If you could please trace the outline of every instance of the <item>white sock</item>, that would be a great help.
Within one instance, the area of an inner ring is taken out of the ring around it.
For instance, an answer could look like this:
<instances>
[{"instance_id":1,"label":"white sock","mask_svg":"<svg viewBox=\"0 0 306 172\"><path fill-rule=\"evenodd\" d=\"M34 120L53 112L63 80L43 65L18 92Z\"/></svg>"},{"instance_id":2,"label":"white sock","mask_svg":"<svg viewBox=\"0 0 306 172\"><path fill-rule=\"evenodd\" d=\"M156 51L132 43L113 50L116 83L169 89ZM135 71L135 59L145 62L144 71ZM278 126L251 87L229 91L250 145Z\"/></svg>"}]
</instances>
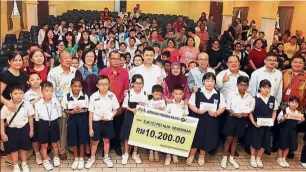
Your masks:
<instances>
[{"instance_id":1,"label":"white sock","mask_svg":"<svg viewBox=\"0 0 306 172\"><path fill-rule=\"evenodd\" d=\"M222 156L224 157L222 158L227 160L227 156Z\"/></svg>"},{"instance_id":2,"label":"white sock","mask_svg":"<svg viewBox=\"0 0 306 172\"><path fill-rule=\"evenodd\" d=\"M259 161L262 159L259 157L257 157L256 160Z\"/></svg>"},{"instance_id":3,"label":"white sock","mask_svg":"<svg viewBox=\"0 0 306 172\"><path fill-rule=\"evenodd\" d=\"M18 167L19 169L19 167L18 163L14 165L14 167Z\"/></svg>"},{"instance_id":4,"label":"white sock","mask_svg":"<svg viewBox=\"0 0 306 172\"><path fill-rule=\"evenodd\" d=\"M150 150L150 154L153 154L154 153L153 150Z\"/></svg>"},{"instance_id":5,"label":"white sock","mask_svg":"<svg viewBox=\"0 0 306 172\"><path fill-rule=\"evenodd\" d=\"M104 154L104 158L108 158L109 157L108 154Z\"/></svg>"},{"instance_id":6,"label":"white sock","mask_svg":"<svg viewBox=\"0 0 306 172\"><path fill-rule=\"evenodd\" d=\"M254 159L255 161L255 156L251 156L252 161Z\"/></svg>"},{"instance_id":7,"label":"white sock","mask_svg":"<svg viewBox=\"0 0 306 172\"><path fill-rule=\"evenodd\" d=\"M79 160L84 160L83 157L80 157Z\"/></svg>"},{"instance_id":8,"label":"white sock","mask_svg":"<svg viewBox=\"0 0 306 172\"><path fill-rule=\"evenodd\" d=\"M41 152L36 152L35 155L37 156L38 155L39 157L40 153Z\"/></svg>"},{"instance_id":9,"label":"white sock","mask_svg":"<svg viewBox=\"0 0 306 172\"><path fill-rule=\"evenodd\" d=\"M27 162L22 162L22 165L27 165Z\"/></svg>"},{"instance_id":10,"label":"white sock","mask_svg":"<svg viewBox=\"0 0 306 172\"><path fill-rule=\"evenodd\" d=\"M47 159L45 160L42 161L44 162L48 162L50 160Z\"/></svg>"},{"instance_id":11,"label":"white sock","mask_svg":"<svg viewBox=\"0 0 306 172\"><path fill-rule=\"evenodd\" d=\"M95 159L95 156L91 156L91 159Z\"/></svg>"},{"instance_id":12,"label":"white sock","mask_svg":"<svg viewBox=\"0 0 306 172\"><path fill-rule=\"evenodd\" d=\"M75 159L77 162L79 160L77 156Z\"/></svg>"},{"instance_id":13,"label":"white sock","mask_svg":"<svg viewBox=\"0 0 306 172\"><path fill-rule=\"evenodd\" d=\"M232 156L230 156L230 160L233 160L235 158Z\"/></svg>"}]
</instances>

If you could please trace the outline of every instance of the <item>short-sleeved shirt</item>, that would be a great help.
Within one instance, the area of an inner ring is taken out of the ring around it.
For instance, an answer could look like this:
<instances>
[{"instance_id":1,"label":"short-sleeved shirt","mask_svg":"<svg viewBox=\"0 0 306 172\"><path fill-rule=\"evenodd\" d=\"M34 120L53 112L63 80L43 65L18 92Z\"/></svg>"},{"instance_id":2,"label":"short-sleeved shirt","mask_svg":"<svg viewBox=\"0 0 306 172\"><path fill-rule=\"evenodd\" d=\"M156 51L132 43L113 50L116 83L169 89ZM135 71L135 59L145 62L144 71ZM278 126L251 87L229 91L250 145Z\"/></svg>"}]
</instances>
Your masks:
<instances>
[{"instance_id":1,"label":"short-sleeved shirt","mask_svg":"<svg viewBox=\"0 0 306 172\"><path fill-rule=\"evenodd\" d=\"M125 108L129 107L128 102L132 102L141 103L139 102L143 103L148 104L149 100L148 101L148 97L144 90L140 90L142 91L139 93L137 93L133 90L135 89L131 89L130 88L129 93L129 95L127 91L123 102L122 107Z\"/></svg>"},{"instance_id":2,"label":"short-sleeved shirt","mask_svg":"<svg viewBox=\"0 0 306 172\"><path fill-rule=\"evenodd\" d=\"M292 113L297 114L302 114L297 110L296 110L293 112L291 111L289 107L288 106L285 110L285 113L288 114ZM284 115L283 111L280 111L279 115L277 116L277 120L280 124L280 121L283 117L285 114Z\"/></svg>"},{"instance_id":3,"label":"short-sleeved shirt","mask_svg":"<svg viewBox=\"0 0 306 172\"><path fill-rule=\"evenodd\" d=\"M24 101L23 105L22 106L12 122L9 127L12 128L21 128L25 126L28 122L28 119L29 117L34 115L35 114L34 110L32 106L29 102ZM6 119L9 124L11 120L15 113L10 111L7 106L4 105L2 109L1 110L1 120L2 120ZM17 110L22 103L22 102L17 105Z\"/></svg>"},{"instance_id":4,"label":"short-sleeved shirt","mask_svg":"<svg viewBox=\"0 0 306 172\"><path fill-rule=\"evenodd\" d=\"M251 111L252 107L252 101L253 97L249 94L246 92L242 98L240 94L238 91L238 89L234 90L236 91L232 91L230 92L226 103L227 103L227 109L233 111L235 113L236 113L238 109L247 109Z\"/></svg>"},{"instance_id":5,"label":"short-sleeved shirt","mask_svg":"<svg viewBox=\"0 0 306 172\"><path fill-rule=\"evenodd\" d=\"M72 102L77 102L81 96L84 96L85 98L84 100L86 104L86 108L88 108L89 104L89 100L88 96L81 91L77 97L74 96L72 92L69 93L70 97L71 98L73 99ZM62 99L61 105L63 109L64 110L70 109L68 107L68 105L69 101L67 97L68 96L64 96L63 101Z\"/></svg>"},{"instance_id":6,"label":"short-sleeved shirt","mask_svg":"<svg viewBox=\"0 0 306 172\"><path fill-rule=\"evenodd\" d=\"M267 97L263 97L260 93L256 95L258 96L257 97L262 99L265 104L269 104L268 103L270 96L270 95ZM274 111L278 110L279 105L277 103L276 98L274 104L274 110L273 108ZM251 110L253 111L255 107L255 103L256 99L255 101L256 98L253 98L252 101L252 106Z\"/></svg>"},{"instance_id":7,"label":"short-sleeved shirt","mask_svg":"<svg viewBox=\"0 0 306 172\"><path fill-rule=\"evenodd\" d=\"M211 92L209 92L204 88L202 86L201 91L207 99L210 99L212 95L213 96L215 94L217 94L217 92L214 88ZM196 94L194 91L191 96L188 103L192 105L196 106ZM226 106L225 99L221 93L220 94L220 98L219 109L222 108L226 108Z\"/></svg>"},{"instance_id":8,"label":"short-sleeved shirt","mask_svg":"<svg viewBox=\"0 0 306 172\"><path fill-rule=\"evenodd\" d=\"M188 108L187 104L186 106L183 100L179 103L176 103L175 100L172 100L172 103L167 104L166 111L171 114L171 115L180 117L185 116L187 116L189 113Z\"/></svg>"},{"instance_id":9,"label":"short-sleeved shirt","mask_svg":"<svg viewBox=\"0 0 306 172\"><path fill-rule=\"evenodd\" d=\"M89 109L90 110L88 111L93 113L93 121L100 121L103 115L103 113L109 113L120 108L120 106L115 94L109 91L107 93L104 97L101 96L99 91L96 91L90 98Z\"/></svg>"},{"instance_id":10,"label":"short-sleeved shirt","mask_svg":"<svg viewBox=\"0 0 306 172\"><path fill-rule=\"evenodd\" d=\"M62 116L62 110L61 105L57 99L56 98L52 98L49 103L47 103L43 100L45 99L40 99L35 105L35 120L38 121L39 121L39 119L46 121L53 121L57 119Z\"/></svg>"},{"instance_id":11,"label":"short-sleeved shirt","mask_svg":"<svg viewBox=\"0 0 306 172\"><path fill-rule=\"evenodd\" d=\"M40 94L38 94L35 92L30 88L24 95L24 100L30 103L31 103L36 99L40 97L42 97L42 95Z\"/></svg>"},{"instance_id":12,"label":"short-sleeved shirt","mask_svg":"<svg viewBox=\"0 0 306 172\"><path fill-rule=\"evenodd\" d=\"M8 100L9 100L11 99L10 95L9 90L12 86L19 85L25 86L24 87L24 89L26 89L27 83L27 79L24 73L20 72L20 75L18 76L13 75L9 70L7 70L0 75L1 76L0 81L6 84L7 85L5 89L3 91L2 96Z\"/></svg>"}]
</instances>

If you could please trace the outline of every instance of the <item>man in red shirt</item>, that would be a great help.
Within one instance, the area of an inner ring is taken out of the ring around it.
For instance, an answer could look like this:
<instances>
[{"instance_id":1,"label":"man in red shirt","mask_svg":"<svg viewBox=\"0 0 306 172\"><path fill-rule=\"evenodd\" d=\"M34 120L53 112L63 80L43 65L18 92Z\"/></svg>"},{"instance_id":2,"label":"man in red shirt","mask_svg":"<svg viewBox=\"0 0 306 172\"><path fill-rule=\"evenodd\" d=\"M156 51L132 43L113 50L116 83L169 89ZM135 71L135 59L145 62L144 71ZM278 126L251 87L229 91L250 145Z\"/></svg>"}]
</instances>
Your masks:
<instances>
[{"instance_id":1,"label":"man in red shirt","mask_svg":"<svg viewBox=\"0 0 306 172\"><path fill-rule=\"evenodd\" d=\"M108 77L110 81L110 91L114 93L116 96L120 104L122 104L124 99L124 95L125 91L129 89L129 78L128 71L125 69L120 67L119 65L121 60L119 51L113 51L109 54L109 58L110 66L101 70L98 75L104 75ZM111 140L111 146L115 151L118 156L122 156L122 153L120 141L120 136L121 128L123 120L123 112L121 108L120 107L117 114L114 118L114 126L116 134L116 137Z\"/></svg>"},{"instance_id":2,"label":"man in red shirt","mask_svg":"<svg viewBox=\"0 0 306 172\"><path fill-rule=\"evenodd\" d=\"M181 28L184 26L188 27L187 26L187 25L183 20L183 16L179 16L177 21L173 24L173 26L175 30L175 32L180 32Z\"/></svg>"}]
</instances>

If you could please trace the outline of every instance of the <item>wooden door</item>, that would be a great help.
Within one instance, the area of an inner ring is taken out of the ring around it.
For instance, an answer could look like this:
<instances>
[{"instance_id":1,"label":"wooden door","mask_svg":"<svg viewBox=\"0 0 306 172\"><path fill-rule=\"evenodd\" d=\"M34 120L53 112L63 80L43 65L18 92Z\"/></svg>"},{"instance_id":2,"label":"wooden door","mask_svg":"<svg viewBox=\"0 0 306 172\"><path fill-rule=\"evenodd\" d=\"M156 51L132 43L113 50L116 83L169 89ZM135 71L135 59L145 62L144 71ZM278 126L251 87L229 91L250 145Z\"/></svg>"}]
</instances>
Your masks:
<instances>
[{"instance_id":1,"label":"wooden door","mask_svg":"<svg viewBox=\"0 0 306 172\"><path fill-rule=\"evenodd\" d=\"M217 1L211 1L210 4L210 15L213 15L214 17L214 21L216 24L216 30L217 34L221 34L222 23L223 15L222 17L223 9L223 2Z\"/></svg>"},{"instance_id":2,"label":"wooden door","mask_svg":"<svg viewBox=\"0 0 306 172\"><path fill-rule=\"evenodd\" d=\"M48 2L49 4L48 0L39 0L37 1L38 3L37 8L38 12L37 10L38 16L38 24L41 25L42 23L47 21L49 14L49 7Z\"/></svg>"}]
</instances>

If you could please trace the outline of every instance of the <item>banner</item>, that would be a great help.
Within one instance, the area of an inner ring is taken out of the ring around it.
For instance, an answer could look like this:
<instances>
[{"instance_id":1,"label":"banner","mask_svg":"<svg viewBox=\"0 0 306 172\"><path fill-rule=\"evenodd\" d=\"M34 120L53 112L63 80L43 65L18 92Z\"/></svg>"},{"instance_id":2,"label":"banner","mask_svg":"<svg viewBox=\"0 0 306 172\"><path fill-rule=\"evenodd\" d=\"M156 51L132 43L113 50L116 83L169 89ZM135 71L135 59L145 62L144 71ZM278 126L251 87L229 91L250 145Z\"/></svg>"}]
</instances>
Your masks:
<instances>
[{"instance_id":1,"label":"banner","mask_svg":"<svg viewBox=\"0 0 306 172\"><path fill-rule=\"evenodd\" d=\"M132 126L128 143L132 145L148 149L157 151L176 155L184 157L188 157L189 153L197 126L198 122L198 119L186 116L182 118L174 116L172 116L167 112L154 109L146 108L148 107L139 106L139 109L134 116L133 124Z\"/></svg>"}]
</instances>

